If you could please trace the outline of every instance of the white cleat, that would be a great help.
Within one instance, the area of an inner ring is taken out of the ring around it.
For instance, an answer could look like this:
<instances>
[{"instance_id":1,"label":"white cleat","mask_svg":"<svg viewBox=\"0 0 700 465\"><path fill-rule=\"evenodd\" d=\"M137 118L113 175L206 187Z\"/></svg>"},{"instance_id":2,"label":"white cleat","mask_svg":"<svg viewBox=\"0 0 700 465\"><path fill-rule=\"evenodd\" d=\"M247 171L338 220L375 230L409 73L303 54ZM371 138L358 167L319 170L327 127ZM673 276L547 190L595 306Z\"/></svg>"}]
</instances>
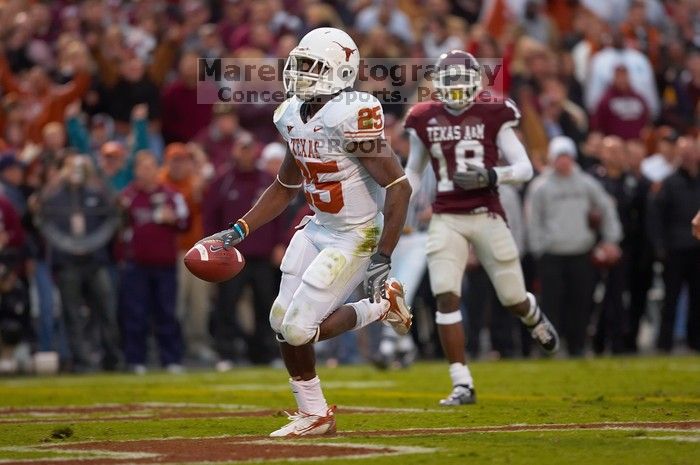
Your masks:
<instances>
[{"instance_id":1,"label":"white cleat","mask_svg":"<svg viewBox=\"0 0 700 465\"><path fill-rule=\"evenodd\" d=\"M331 406L327 411L325 416L311 415L301 412L297 412L288 416L290 423L279 429L270 433L270 437L295 437L304 436L331 435L336 433L335 406Z\"/></svg>"},{"instance_id":2,"label":"white cleat","mask_svg":"<svg viewBox=\"0 0 700 465\"><path fill-rule=\"evenodd\" d=\"M412 325L412 318L411 309L406 305L404 296L405 294L403 286L401 282L394 278L389 278L385 283L385 294L390 306L387 311L380 319L390 324L396 333L400 335L405 335L409 333Z\"/></svg>"}]
</instances>

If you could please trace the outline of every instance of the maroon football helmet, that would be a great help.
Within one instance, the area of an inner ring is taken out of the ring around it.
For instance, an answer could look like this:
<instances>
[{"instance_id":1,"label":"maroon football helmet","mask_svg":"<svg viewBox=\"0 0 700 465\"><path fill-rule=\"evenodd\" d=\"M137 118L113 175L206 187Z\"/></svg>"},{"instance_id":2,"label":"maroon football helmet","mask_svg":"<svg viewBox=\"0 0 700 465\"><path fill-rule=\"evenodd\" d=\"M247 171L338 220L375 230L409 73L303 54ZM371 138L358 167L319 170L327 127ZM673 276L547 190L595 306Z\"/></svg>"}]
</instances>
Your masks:
<instances>
[{"instance_id":1,"label":"maroon football helmet","mask_svg":"<svg viewBox=\"0 0 700 465\"><path fill-rule=\"evenodd\" d=\"M473 102L481 89L481 67L474 56L462 50L453 50L441 55L436 63L433 83L439 99L449 107L458 109L463 108Z\"/></svg>"}]
</instances>

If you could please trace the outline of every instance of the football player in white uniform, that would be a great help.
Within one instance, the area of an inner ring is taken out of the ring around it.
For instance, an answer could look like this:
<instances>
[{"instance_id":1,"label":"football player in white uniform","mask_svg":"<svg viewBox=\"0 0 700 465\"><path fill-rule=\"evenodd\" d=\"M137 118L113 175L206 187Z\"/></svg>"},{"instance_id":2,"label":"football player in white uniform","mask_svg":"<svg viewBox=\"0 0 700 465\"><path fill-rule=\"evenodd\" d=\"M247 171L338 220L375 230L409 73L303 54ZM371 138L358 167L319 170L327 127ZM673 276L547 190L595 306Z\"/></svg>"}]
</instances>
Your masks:
<instances>
[{"instance_id":1,"label":"football player in white uniform","mask_svg":"<svg viewBox=\"0 0 700 465\"><path fill-rule=\"evenodd\" d=\"M493 102L480 99L481 83L481 67L472 55L460 50L454 50L441 55L437 62L434 84L440 101L417 103L408 113L405 124L410 136L410 150L406 172L415 190L420 184L420 177L428 163L432 163L437 183L437 191L426 245L431 289L437 300L436 324L443 349L450 364L449 370L453 386L452 392L439 404L447 406L475 403L476 398L472 376L465 362L465 338L460 309L461 284L468 257L468 245L473 245L479 260L489 276L502 305L520 318L533 337L548 353L558 350L559 340L556 330L539 307L534 296L526 290L518 252L499 199L498 185L504 183L515 184L525 182L532 177L532 167L524 147L512 128L519 123L520 114L513 101ZM501 155L509 162L508 166L497 166Z\"/></svg>"},{"instance_id":2,"label":"football player in white uniform","mask_svg":"<svg viewBox=\"0 0 700 465\"><path fill-rule=\"evenodd\" d=\"M376 320L384 320L402 335L410 330L412 316L404 301L403 285L395 279L387 279L390 268L390 257L402 231L411 189L399 162L384 139L382 106L374 96L352 90L359 69L359 54L356 44L345 32L332 28L319 28L309 32L291 52L284 69L285 90L292 96L280 105L274 115L274 122L288 145L288 151L276 179L250 211L226 230L212 236L223 240L226 247L231 247L282 212L302 188L314 214L300 223L281 264L282 277L279 294L270 312L270 324L277 334L298 411L289 417L290 423L270 435L276 437L329 434L335 432L334 407L328 408L315 369L314 342L334 337L346 331L361 328ZM363 282L368 297L358 302L345 304L352 291ZM378 208L385 193L383 213Z\"/></svg>"}]
</instances>

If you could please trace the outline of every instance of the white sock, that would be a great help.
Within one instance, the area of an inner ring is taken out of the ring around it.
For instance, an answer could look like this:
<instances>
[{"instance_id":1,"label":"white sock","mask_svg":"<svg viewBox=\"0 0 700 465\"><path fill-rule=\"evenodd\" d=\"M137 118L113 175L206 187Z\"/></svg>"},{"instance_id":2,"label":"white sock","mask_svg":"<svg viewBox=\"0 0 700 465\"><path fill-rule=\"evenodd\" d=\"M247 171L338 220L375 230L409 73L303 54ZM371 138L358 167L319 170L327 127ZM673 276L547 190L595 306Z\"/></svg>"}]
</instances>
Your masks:
<instances>
[{"instance_id":1,"label":"white sock","mask_svg":"<svg viewBox=\"0 0 700 465\"><path fill-rule=\"evenodd\" d=\"M449 371L453 386L462 385L473 387L473 379L471 375L470 371L466 364L456 362L449 365Z\"/></svg>"},{"instance_id":2,"label":"white sock","mask_svg":"<svg viewBox=\"0 0 700 465\"><path fill-rule=\"evenodd\" d=\"M527 294L528 300L530 304L530 308L528 312L525 316L520 318L523 323L527 326L532 326L536 324L540 319L540 310L535 298L532 294L528 292Z\"/></svg>"},{"instance_id":3,"label":"white sock","mask_svg":"<svg viewBox=\"0 0 700 465\"><path fill-rule=\"evenodd\" d=\"M321 389L320 380L317 376L309 380L294 380L290 378L290 383L299 411L307 414L314 415L325 416L328 409L328 406Z\"/></svg>"},{"instance_id":4,"label":"white sock","mask_svg":"<svg viewBox=\"0 0 700 465\"><path fill-rule=\"evenodd\" d=\"M378 349L380 354L384 356L393 356L396 351L396 341L393 339L383 339L380 343Z\"/></svg>"},{"instance_id":5,"label":"white sock","mask_svg":"<svg viewBox=\"0 0 700 465\"><path fill-rule=\"evenodd\" d=\"M356 324L353 329L356 330L366 326L371 323L377 320L387 311L389 304L388 300L382 299L377 303L371 303L368 299L364 299L357 302L348 304L353 307L356 313Z\"/></svg>"},{"instance_id":6,"label":"white sock","mask_svg":"<svg viewBox=\"0 0 700 465\"><path fill-rule=\"evenodd\" d=\"M415 350L415 344L410 334L400 337L397 344L397 350L401 352L409 352Z\"/></svg>"}]
</instances>

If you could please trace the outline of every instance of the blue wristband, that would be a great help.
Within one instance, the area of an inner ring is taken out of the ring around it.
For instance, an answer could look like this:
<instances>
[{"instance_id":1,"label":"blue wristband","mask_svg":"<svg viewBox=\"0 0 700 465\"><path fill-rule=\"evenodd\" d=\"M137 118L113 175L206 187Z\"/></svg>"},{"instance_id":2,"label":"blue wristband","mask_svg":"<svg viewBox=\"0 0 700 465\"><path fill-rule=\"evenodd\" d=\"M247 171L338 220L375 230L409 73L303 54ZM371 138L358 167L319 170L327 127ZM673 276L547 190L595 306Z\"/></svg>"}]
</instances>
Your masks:
<instances>
[{"instance_id":1,"label":"blue wristband","mask_svg":"<svg viewBox=\"0 0 700 465\"><path fill-rule=\"evenodd\" d=\"M245 238L245 234L242 227L237 223L235 223L232 227L240 236L241 238Z\"/></svg>"}]
</instances>

